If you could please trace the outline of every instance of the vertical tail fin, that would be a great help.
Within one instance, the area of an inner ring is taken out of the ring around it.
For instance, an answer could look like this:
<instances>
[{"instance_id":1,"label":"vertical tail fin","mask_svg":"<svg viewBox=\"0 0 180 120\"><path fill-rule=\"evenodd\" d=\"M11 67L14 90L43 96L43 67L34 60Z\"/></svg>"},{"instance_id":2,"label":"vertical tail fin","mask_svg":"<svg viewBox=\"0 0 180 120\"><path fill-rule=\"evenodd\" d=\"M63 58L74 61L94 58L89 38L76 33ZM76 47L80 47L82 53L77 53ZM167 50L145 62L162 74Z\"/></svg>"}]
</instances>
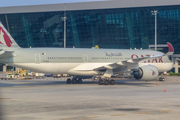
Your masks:
<instances>
[{"instance_id":1,"label":"vertical tail fin","mask_svg":"<svg viewBox=\"0 0 180 120\"><path fill-rule=\"evenodd\" d=\"M1 22L0 23L0 48L3 49L15 49L20 48L18 45L9 33L5 28Z\"/></svg>"}]
</instances>

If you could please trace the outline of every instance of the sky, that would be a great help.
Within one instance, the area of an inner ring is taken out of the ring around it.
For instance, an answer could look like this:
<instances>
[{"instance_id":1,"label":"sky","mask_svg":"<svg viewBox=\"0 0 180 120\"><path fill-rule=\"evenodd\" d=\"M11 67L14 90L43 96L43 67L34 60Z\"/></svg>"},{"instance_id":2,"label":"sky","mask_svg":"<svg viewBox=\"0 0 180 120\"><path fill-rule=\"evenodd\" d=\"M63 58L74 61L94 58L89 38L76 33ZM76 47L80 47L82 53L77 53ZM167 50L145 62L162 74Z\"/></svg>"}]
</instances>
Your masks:
<instances>
[{"instance_id":1,"label":"sky","mask_svg":"<svg viewBox=\"0 0 180 120\"><path fill-rule=\"evenodd\" d=\"M31 5L35 5L50 4L63 3L67 3L82 2L97 1L104 1L102 0L0 0L0 7L14 6L18 6Z\"/></svg>"}]
</instances>

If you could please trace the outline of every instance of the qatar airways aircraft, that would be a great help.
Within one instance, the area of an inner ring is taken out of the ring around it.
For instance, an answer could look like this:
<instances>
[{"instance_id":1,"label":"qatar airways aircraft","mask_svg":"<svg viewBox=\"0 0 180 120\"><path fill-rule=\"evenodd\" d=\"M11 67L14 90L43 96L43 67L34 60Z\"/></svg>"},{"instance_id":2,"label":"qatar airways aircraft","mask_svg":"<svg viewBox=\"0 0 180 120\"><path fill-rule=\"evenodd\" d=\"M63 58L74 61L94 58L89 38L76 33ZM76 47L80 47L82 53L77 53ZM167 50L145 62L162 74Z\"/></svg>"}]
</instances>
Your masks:
<instances>
[{"instance_id":1,"label":"qatar airways aircraft","mask_svg":"<svg viewBox=\"0 0 180 120\"><path fill-rule=\"evenodd\" d=\"M112 75L115 75L125 71L129 70L133 71L133 74L136 79L147 81L154 80L163 72L168 71L172 69L172 64L168 57L168 56L173 54L174 50L171 44L167 42L168 46L168 53L164 54L164 53L158 51L146 50L112 49L91 49L69 48L22 48L18 46L18 45L2 24L0 21L0 63L8 64L8 65L41 73L52 74L68 74L74 76L72 79L67 79L68 84L72 83L74 84L78 83L82 83L82 76L100 76L99 80L99 84L112 85L116 82L112 79L110 79ZM164 80L164 78L160 78L160 80Z\"/></svg>"}]
</instances>

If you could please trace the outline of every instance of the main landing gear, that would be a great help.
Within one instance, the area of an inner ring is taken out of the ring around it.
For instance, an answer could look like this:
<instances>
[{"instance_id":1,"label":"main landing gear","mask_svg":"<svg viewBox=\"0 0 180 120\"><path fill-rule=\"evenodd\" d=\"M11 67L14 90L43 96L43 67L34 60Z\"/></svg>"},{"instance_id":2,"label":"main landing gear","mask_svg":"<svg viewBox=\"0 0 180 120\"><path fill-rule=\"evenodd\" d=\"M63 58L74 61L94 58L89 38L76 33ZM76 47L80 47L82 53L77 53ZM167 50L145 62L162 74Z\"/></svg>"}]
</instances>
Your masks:
<instances>
[{"instance_id":1,"label":"main landing gear","mask_svg":"<svg viewBox=\"0 0 180 120\"><path fill-rule=\"evenodd\" d=\"M111 79L111 80L108 78L99 78L99 85L114 85L115 84L115 80ZM82 84L82 82L83 82L81 78L71 78L73 79L68 78L67 80L67 84Z\"/></svg>"},{"instance_id":2,"label":"main landing gear","mask_svg":"<svg viewBox=\"0 0 180 120\"><path fill-rule=\"evenodd\" d=\"M115 81L113 79L109 80L108 78L102 79L101 77L99 80L99 85L114 85L115 83Z\"/></svg>"},{"instance_id":3,"label":"main landing gear","mask_svg":"<svg viewBox=\"0 0 180 120\"><path fill-rule=\"evenodd\" d=\"M81 84L82 84L82 79L80 78L71 78L73 79L68 78L67 80L67 84L72 84L70 83L74 84L78 84L76 83Z\"/></svg>"}]
</instances>

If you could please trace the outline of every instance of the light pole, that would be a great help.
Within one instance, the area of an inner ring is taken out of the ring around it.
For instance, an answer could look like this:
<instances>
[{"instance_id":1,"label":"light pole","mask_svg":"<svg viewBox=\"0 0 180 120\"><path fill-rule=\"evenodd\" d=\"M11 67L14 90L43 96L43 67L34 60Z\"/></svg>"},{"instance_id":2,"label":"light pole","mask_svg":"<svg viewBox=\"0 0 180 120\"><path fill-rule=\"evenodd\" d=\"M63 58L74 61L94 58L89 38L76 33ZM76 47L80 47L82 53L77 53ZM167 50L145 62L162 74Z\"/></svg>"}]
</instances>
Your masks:
<instances>
[{"instance_id":1,"label":"light pole","mask_svg":"<svg viewBox=\"0 0 180 120\"><path fill-rule=\"evenodd\" d=\"M66 19L67 21L66 13L66 5L65 3L64 16L65 17L61 17L62 21L64 21L64 48L66 48Z\"/></svg>"},{"instance_id":2,"label":"light pole","mask_svg":"<svg viewBox=\"0 0 180 120\"><path fill-rule=\"evenodd\" d=\"M66 48L66 21L67 17L63 17L61 18L63 22L64 20L64 48Z\"/></svg>"},{"instance_id":3,"label":"light pole","mask_svg":"<svg viewBox=\"0 0 180 120\"><path fill-rule=\"evenodd\" d=\"M155 15L155 52L157 49L157 16L158 10L153 10L155 11L151 11L152 15Z\"/></svg>"}]
</instances>

